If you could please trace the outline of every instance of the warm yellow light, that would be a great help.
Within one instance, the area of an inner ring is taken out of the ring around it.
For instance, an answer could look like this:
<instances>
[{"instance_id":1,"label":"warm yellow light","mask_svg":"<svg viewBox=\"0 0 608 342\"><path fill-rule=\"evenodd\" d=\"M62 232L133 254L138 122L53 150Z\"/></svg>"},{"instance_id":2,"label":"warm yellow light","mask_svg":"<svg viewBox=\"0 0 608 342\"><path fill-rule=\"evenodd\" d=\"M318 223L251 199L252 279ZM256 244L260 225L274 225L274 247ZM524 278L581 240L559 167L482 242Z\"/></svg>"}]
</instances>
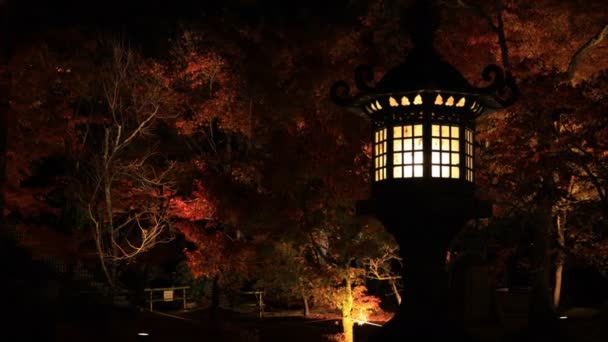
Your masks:
<instances>
[{"instance_id":1,"label":"warm yellow light","mask_svg":"<svg viewBox=\"0 0 608 342\"><path fill-rule=\"evenodd\" d=\"M449 141L451 139L441 139L441 150L445 151L449 151L450 150L450 146Z\"/></svg>"},{"instance_id":2,"label":"warm yellow light","mask_svg":"<svg viewBox=\"0 0 608 342\"><path fill-rule=\"evenodd\" d=\"M368 318L365 314L361 313L360 314L358 319L353 319L353 321L357 322L358 325L361 326L364 324L368 323Z\"/></svg>"},{"instance_id":3,"label":"warm yellow light","mask_svg":"<svg viewBox=\"0 0 608 342\"><path fill-rule=\"evenodd\" d=\"M371 107L374 111L377 110L377 109L374 103L373 104L372 102Z\"/></svg>"},{"instance_id":4,"label":"warm yellow light","mask_svg":"<svg viewBox=\"0 0 608 342\"><path fill-rule=\"evenodd\" d=\"M456 107L464 107L465 105L465 99L463 96L463 99L462 97L456 105Z\"/></svg>"},{"instance_id":5,"label":"warm yellow light","mask_svg":"<svg viewBox=\"0 0 608 342\"><path fill-rule=\"evenodd\" d=\"M380 109L381 111L382 107L379 102L380 101L376 101L376 107L377 107L379 111Z\"/></svg>"},{"instance_id":6,"label":"warm yellow light","mask_svg":"<svg viewBox=\"0 0 608 342\"><path fill-rule=\"evenodd\" d=\"M414 99L414 105L420 105L424 102L422 102L422 98L420 94L418 94Z\"/></svg>"},{"instance_id":7,"label":"warm yellow light","mask_svg":"<svg viewBox=\"0 0 608 342\"><path fill-rule=\"evenodd\" d=\"M419 150L423 149L423 138L418 138L414 139L414 150Z\"/></svg>"},{"instance_id":8,"label":"warm yellow light","mask_svg":"<svg viewBox=\"0 0 608 342\"><path fill-rule=\"evenodd\" d=\"M446 125L442 125L441 128L441 133L442 137L449 137L450 135L450 127Z\"/></svg>"},{"instance_id":9,"label":"warm yellow light","mask_svg":"<svg viewBox=\"0 0 608 342\"><path fill-rule=\"evenodd\" d=\"M443 103L443 99L441 95L439 94L438 94L435 100L435 105L442 105Z\"/></svg>"},{"instance_id":10,"label":"warm yellow light","mask_svg":"<svg viewBox=\"0 0 608 342\"><path fill-rule=\"evenodd\" d=\"M410 103L409 99L405 96L403 96L401 100L401 105L404 106L409 106L410 104Z\"/></svg>"},{"instance_id":11,"label":"warm yellow light","mask_svg":"<svg viewBox=\"0 0 608 342\"><path fill-rule=\"evenodd\" d=\"M414 136L422 136L423 134L423 125L419 125L421 124L417 125L414 125Z\"/></svg>"},{"instance_id":12,"label":"warm yellow light","mask_svg":"<svg viewBox=\"0 0 608 342\"><path fill-rule=\"evenodd\" d=\"M454 99L451 95L447 100L445 104L447 106L453 106L454 104Z\"/></svg>"},{"instance_id":13,"label":"warm yellow light","mask_svg":"<svg viewBox=\"0 0 608 342\"><path fill-rule=\"evenodd\" d=\"M452 126L451 129L451 137L454 138L458 138L459 136L459 128L455 126Z\"/></svg>"},{"instance_id":14,"label":"warm yellow light","mask_svg":"<svg viewBox=\"0 0 608 342\"><path fill-rule=\"evenodd\" d=\"M473 140L473 134L471 130L467 129L465 131L465 140L468 142L472 142Z\"/></svg>"},{"instance_id":15,"label":"warm yellow light","mask_svg":"<svg viewBox=\"0 0 608 342\"><path fill-rule=\"evenodd\" d=\"M387 129L386 128L378 130L374 134L374 156L375 154L374 162L375 172L374 179L377 181L381 180L386 179L386 170L387 154L386 156L387 148L387 140L386 142L387 134Z\"/></svg>"},{"instance_id":16,"label":"warm yellow light","mask_svg":"<svg viewBox=\"0 0 608 342\"><path fill-rule=\"evenodd\" d=\"M402 141L403 140L395 140L394 143L394 150L397 151L401 151L403 150Z\"/></svg>"},{"instance_id":17,"label":"warm yellow light","mask_svg":"<svg viewBox=\"0 0 608 342\"><path fill-rule=\"evenodd\" d=\"M410 125L406 125L408 126L404 126L404 137L411 137L412 135L412 129Z\"/></svg>"},{"instance_id":18,"label":"warm yellow light","mask_svg":"<svg viewBox=\"0 0 608 342\"><path fill-rule=\"evenodd\" d=\"M392 107L397 107L399 105L397 101L391 96L389 99L389 105Z\"/></svg>"},{"instance_id":19,"label":"warm yellow light","mask_svg":"<svg viewBox=\"0 0 608 342\"><path fill-rule=\"evenodd\" d=\"M432 149L435 150L439 150L440 148L440 139L438 138L433 138L432 141Z\"/></svg>"},{"instance_id":20,"label":"warm yellow light","mask_svg":"<svg viewBox=\"0 0 608 342\"><path fill-rule=\"evenodd\" d=\"M432 135L433 137L437 137L440 136L440 126L438 125L432 125Z\"/></svg>"},{"instance_id":21,"label":"warm yellow light","mask_svg":"<svg viewBox=\"0 0 608 342\"><path fill-rule=\"evenodd\" d=\"M457 153L451 153L451 164L454 165L458 165L459 163L459 154Z\"/></svg>"},{"instance_id":22,"label":"warm yellow light","mask_svg":"<svg viewBox=\"0 0 608 342\"><path fill-rule=\"evenodd\" d=\"M398 167L394 167L393 174L393 178L403 178L403 167L399 166Z\"/></svg>"},{"instance_id":23,"label":"warm yellow light","mask_svg":"<svg viewBox=\"0 0 608 342\"><path fill-rule=\"evenodd\" d=\"M450 169L452 170L451 177L456 179L460 178L459 172L459 168L454 166Z\"/></svg>"},{"instance_id":24,"label":"warm yellow light","mask_svg":"<svg viewBox=\"0 0 608 342\"><path fill-rule=\"evenodd\" d=\"M393 137L396 138L400 138L402 135L402 127L400 126L398 126L393 128Z\"/></svg>"}]
</instances>

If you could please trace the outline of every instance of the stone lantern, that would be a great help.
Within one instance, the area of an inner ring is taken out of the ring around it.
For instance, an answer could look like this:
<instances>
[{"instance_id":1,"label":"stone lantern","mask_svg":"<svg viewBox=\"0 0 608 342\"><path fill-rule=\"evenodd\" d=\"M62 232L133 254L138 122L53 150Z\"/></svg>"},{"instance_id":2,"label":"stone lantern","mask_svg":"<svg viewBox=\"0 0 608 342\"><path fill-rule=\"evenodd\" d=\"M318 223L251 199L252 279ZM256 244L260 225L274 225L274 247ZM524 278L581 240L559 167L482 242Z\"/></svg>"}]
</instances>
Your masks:
<instances>
[{"instance_id":1,"label":"stone lantern","mask_svg":"<svg viewBox=\"0 0 608 342\"><path fill-rule=\"evenodd\" d=\"M475 199L475 119L486 110L504 108L516 100L518 91L511 76L496 65L488 65L481 74L488 85L481 88L472 86L457 70L438 55L432 44L436 23L435 14L428 1L420 1L414 9L419 19L411 36L415 45L403 63L386 73L374 86L370 85L372 72L369 66L361 66L355 69L355 82L359 92L351 96L347 82L339 81L332 87L331 95L334 102L355 113L365 115L371 122L372 132L371 199L359 202L358 213L375 215L395 237L400 246L400 252L404 260L404 298L397 314L383 329L378 341L400 340L407 337L429 340L433 337L450 338L455 330L450 328L458 318L450 315L445 264L448 244L467 221L488 212L488 205Z\"/></svg>"}]
</instances>

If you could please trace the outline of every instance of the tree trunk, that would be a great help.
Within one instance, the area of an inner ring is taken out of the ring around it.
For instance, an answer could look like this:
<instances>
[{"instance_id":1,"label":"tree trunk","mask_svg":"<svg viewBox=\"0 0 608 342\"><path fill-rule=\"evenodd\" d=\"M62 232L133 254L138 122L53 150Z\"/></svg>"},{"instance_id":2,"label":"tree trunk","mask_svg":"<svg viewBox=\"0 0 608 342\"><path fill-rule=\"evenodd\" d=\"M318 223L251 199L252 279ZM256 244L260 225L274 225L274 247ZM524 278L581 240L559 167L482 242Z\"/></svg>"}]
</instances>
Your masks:
<instances>
[{"instance_id":1,"label":"tree trunk","mask_svg":"<svg viewBox=\"0 0 608 342\"><path fill-rule=\"evenodd\" d=\"M531 290L529 304L528 328L532 339L539 338L548 340L559 337L557 326L557 318L554 311L553 302L553 294L551 290L552 276L551 244L554 228L553 210L557 197L557 187L554 180L556 167L556 162L551 153L551 146L556 137L554 124L548 112L537 112L534 124L535 135L537 142L534 152L539 156L538 169L539 174L538 179L539 187L535 197L536 206L530 227L531 231Z\"/></svg>"},{"instance_id":2,"label":"tree trunk","mask_svg":"<svg viewBox=\"0 0 608 342\"><path fill-rule=\"evenodd\" d=\"M308 317L310 314L310 312L308 298L305 294L302 294L302 296L304 307L304 317Z\"/></svg>"},{"instance_id":3,"label":"tree trunk","mask_svg":"<svg viewBox=\"0 0 608 342\"><path fill-rule=\"evenodd\" d=\"M551 218L546 216L551 214L546 212L539 213L539 217L533 225L533 244L532 261L533 265L532 276L532 297L530 310L531 322L542 323L552 316L552 303L550 289L550 273L551 267L549 251L549 234L551 226Z\"/></svg>"},{"instance_id":4,"label":"tree trunk","mask_svg":"<svg viewBox=\"0 0 608 342\"><path fill-rule=\"evenodd\" d=\"M344 337L344 342L354 342L354 322L352 316L353 301L352 288L352 281L350 277L350 273L348 269L345 279L344 295L342 305L342 322Z\"/></svg>"},{"instance_id":5,"label":"tree trunk","mask_svg":"<svg viewBox=\"0 0 608 342\"><path fill-rule=\"evenodd\" d=\"M216 275L213 279L211 295L211 317L215 319L217 316L218 311L220 302L219 285L218 277Z\"/></svg>"},{"instance_id":6,"label":"tree trunk","mask_svg":"<svg viewBox=\"0 0 608 342\"><path fill-rule=\"evenodd\" d=\"M111 273L107 266L107 264L105 258L105 252L103 248L102 241L102 228L100 228L96 233L95 240L97 252L100 261L100 265L104 274L105 275L107 280L111 287L113 287Z\"/></svg>"},{"instance_id":7,"label":"tree trunk","mask_svg":"<svg viewBox=\"0 0 608 342\"><path fill-rule=\"evenodd\" d=\"M556 195L556 185L554 181L554 174L555 166L551 156L548 152L555 137L553 123L548 116L539 113L536 132L538 143L536 150L540 157L538 166L540 173L540 187L536 196L537 207L533 217L532 228L532 249L531 253L532 269L532 288L529 311L529 325L532 333L541 335L545 331L555 332L556 320L553 305L553 299L551 291L551 277L552 261L550 255L552 235L554 228L553 211Z\"/></svg>"},{"instance_id":8,"label":"tree trunk","mask_svg":"<svg viewBox=\"0 0 608 342\"><path fill-rule=\"evenodd\" d=\"M564 229L563 222L561 214L558 214L557 219L557 237L558 247L556 255L555 276L553 298L553 304L554 308L558 308L560 304L562 283L562 277L565 260L565 257L563 249L565 245Z\"/></svg>"},{"instance_id":9,"label":"tree trunk","mask_svg":"<svg viewBox=\"0 0 608 342\"><path fill-rule=\"evenodd\" d=\"M400 305L402 300L401 296L396 285L396 281L391 279L390 282L391 287L394 294L397 300L398 305Z\"/></svg>"},{"instance_id":10,"label":"tree trunk","mask_svg":"<svg viewBox=\"0 0 608 342\"><path fill-rule=\"evenodd\" d=\"M553 225L552 212L553 203L550 194L553 185L550 179L545 177L542 181L543 184L538 195L538 208L531 226L532 232L532 289L529 310L529 325L533 334L542 334L543 331L552 330L557 323L553 305L553 299L551 291L551 273L552 265L550 256L551 240L551 233L554 229Z\"/></svg>"},{"instance_id":11,"label":"tree trunk","mask_svg":"<svg viewBox=\"0 0 608 342\"><path fill-rule=\"evenodd\" d=\"M116 284L116 269L114 259L117 255L116 240L113 223L112 202L112 180L110 176L110 170L109 168L111 161L109 137L110 131L106 128L106 134L104 146L104 159L103 182L102 184L104 192L104 199L106 207L106 221L101 223L102 227L106 226L109 237L109 242L110 246L109 251L105 251L105 253L110 252L110 264L105 267L109 267L110 285L113 289ZM102 229L101 234L105 233Z\"/></svg>"}]
</instances>

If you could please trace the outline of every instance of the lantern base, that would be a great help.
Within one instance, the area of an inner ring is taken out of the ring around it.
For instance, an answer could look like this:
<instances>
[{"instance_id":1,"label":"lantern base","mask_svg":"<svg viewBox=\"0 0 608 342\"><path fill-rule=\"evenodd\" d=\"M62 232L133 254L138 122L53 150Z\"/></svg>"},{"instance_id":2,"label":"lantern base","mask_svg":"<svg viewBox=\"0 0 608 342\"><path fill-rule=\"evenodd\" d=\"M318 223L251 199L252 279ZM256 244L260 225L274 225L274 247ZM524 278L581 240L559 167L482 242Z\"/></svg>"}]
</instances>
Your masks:
<instances>
[{"instance_id":1,"label":"lantern base","mask_svg":"<svg viewBox=\"0 0 608 342\"><path fill-rule=\"evenodd\" d=\"M403 277L404 281L403 300L397 313L390 322L386 324L372 341L446 341L473 341L465 332L464 319L457 314L454 303L458 301L450 291L446 266L447 250L452 239L461 229L466 221L472 219L478 207L472 198L468 203L460 204L470 207L457 213L438 206L401 206L400 211L390 209L386 204L378 208L371 208L389 232L393 234L400 247L400 254L404 261Z\"/></svg>"}]
</instances>

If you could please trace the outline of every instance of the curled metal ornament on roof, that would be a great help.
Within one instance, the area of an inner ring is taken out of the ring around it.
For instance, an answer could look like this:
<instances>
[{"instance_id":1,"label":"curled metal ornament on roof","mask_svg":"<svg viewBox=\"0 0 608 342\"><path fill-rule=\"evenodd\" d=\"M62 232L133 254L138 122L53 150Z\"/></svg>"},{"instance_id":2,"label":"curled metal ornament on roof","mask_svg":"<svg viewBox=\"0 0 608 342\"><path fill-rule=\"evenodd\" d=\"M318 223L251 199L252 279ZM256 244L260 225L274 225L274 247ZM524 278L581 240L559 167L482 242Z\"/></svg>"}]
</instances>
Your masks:
<instances>
[{"instance_id":1,"label":"curled metal ornament on roof","mask_svg":"<svg viewBox=\"0 0 608 342\"><path fill-rule=\"evenodd\" d=\"M511 74L505 73L499 65L492 64L485 67L481 75L483 79L487 84L481 87L472 86L457 69L448 63L442 60L433 49L420 49L414 48L404 63L399 65L386 73L373 87L373 68L367 65L358 66L355 70L354 82L358 90L358 94L352 94L349 84L344 81L337 81L332 87L330 93L332 99L335 103L348 109L358 114L369 114L363 107L375 99L388 97L401 98L400 94L430 92L445 92L465 95L476 98L482 105L484 109L499 109L507 107L513 104L519 96L519 91Z\"/></svg>"}]
</instances>

